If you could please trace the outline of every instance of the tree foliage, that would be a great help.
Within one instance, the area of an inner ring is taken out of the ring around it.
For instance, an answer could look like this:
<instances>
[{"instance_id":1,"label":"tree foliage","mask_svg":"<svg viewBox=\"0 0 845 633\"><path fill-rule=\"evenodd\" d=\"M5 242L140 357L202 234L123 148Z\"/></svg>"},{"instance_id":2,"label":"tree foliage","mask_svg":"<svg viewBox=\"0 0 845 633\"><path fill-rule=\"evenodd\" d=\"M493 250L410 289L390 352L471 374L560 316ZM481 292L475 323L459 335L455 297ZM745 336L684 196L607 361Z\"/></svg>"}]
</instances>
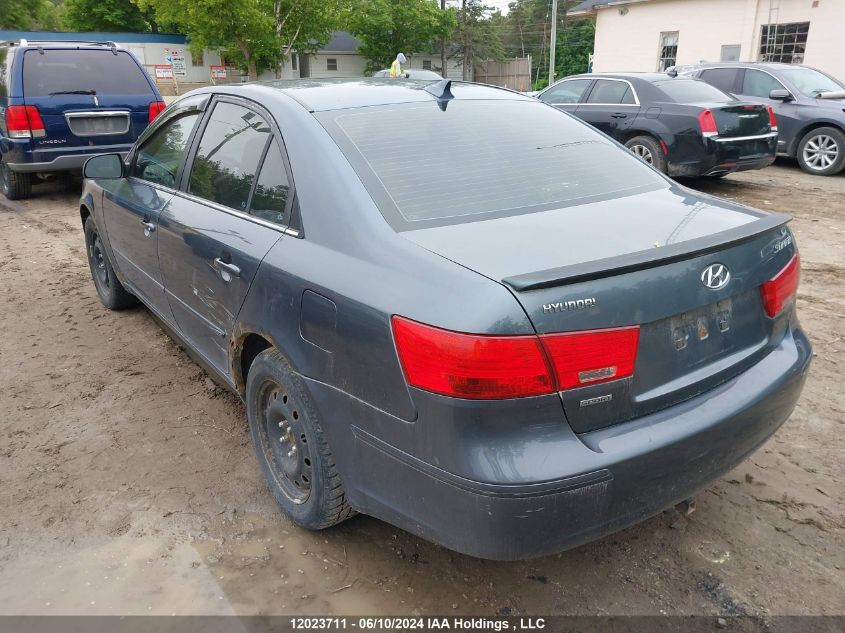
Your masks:
<instances>
[{"instance_id":1,"label":"tree foliage","mask_svg":"<svg viewBox=\"0 0 845 633\"><path fill-rule=\"evenodd\" d=\"M137 6L129 0L65 0L64 4L63 25L72 31L142 32L151 30L150 22Z\"/></svg>"},{"instance_id":2,"label":"tree foliage","mask_svg":"<svg viewBox=\"0 0 845 633\"><path fill-rule=\"evenodd\" d=\"M358 51L366 60L365 72L373 72L389 66L399 52L409 55L437 50L440 40L449 38L457 25L455 9L441 10L437 0L357 0L349 20L349 29L363 42Z\"/></svg>"},{"instance_id":3,"label":"tree foliage","mask_svg":"<svg viewBox=\"0 0 845 633\"><path fill-rule=\"evenodd\" d=\"M0 28L18 30L54 30L58 28L57 10L54 4L48 0L0 0Z\"/></svg>"},{"instance_id":4,"label":"tree foliage","mask_svg":"<svg viewBox=\"0 0 845 633\"><path fill-rule=\"evenodd\" d=\"M506 55L496 22L492 17L493 8L485 5L482 0L462 0L461 8L457 11L457 27L453 36L455 42L452 57L462 59L463 73L463 80L471 78L471 68L482 62L490 60L497 61L503 60Z\"/></svg>"}]
</instances>

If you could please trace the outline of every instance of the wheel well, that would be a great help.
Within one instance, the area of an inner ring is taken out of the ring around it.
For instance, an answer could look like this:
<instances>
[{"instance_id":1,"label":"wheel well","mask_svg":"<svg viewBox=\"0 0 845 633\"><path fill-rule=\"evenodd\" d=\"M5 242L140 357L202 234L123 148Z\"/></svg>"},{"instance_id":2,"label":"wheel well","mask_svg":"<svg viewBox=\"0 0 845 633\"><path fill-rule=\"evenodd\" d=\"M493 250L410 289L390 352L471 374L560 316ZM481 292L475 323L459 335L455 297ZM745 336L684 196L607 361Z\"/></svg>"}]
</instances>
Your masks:
<instances>
[{"instance_id":1,"label":"wheel well","mask_svg":"<svg viewBox=\"0 0 845 633\"><path fill-rule=\"evenodd\" d=\"M80 205L80 215L83 228L84 228L85 223L88 218L91 214L90 209L84 205Z\"/></svg>"},{"instance_id":2,"label":"wheel well","mask_svg":"<svg viewBox=\"0 0 845 633\"><path fill-rule=\"evenodd\" d=\"M633 130L627 132L622 143L626 143L635 137L640 136L646 136L651 138L659 142L659 139L652 133L640 130Z\"/></svg>"},{"instance_id":3,"label":"wheel well","mask_svg":"<svg viewBox=\"0 0 845 633\"><path fill-rule=\"evenodd\" d=\"M791 147L788 148L787 152L790 157L797 157L798 148L801 141L808 133L816 129L824 127L830 127L838 130L843 133L845 133L845 129L841 126L833 123L817 121L810 124L798 132L793 139Z\"/></svg>"},{"instance_id":4,"label":"wheel well","mask_svg":"<svg viewBox=\"0 0 845 633\"><path fill-rule=\"evenodd\" d=\"M236 383L239 390L245 391L248 374L250 368L257 355L266 349L272 347L271 343L261 335L253 333L249 333L243 340L239 349L239 359L236 365L240 375L236 377Z\"/></svg>"}]
</instances>

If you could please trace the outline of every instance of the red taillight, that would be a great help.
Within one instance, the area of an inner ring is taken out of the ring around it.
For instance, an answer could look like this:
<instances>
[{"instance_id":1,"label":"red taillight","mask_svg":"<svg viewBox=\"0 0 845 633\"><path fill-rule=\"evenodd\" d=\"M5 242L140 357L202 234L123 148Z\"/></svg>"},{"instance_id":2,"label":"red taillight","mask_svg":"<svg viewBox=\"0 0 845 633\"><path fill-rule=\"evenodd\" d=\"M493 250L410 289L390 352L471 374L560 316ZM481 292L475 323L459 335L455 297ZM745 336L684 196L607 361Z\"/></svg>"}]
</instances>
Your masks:
<instances>
[{"instance_id":1,"label":"red taillight","mask_svg":"<svg viewBox=\"0 0 845 633\"><path fill-rule=\"evenodd\" d=\"M537 336L490 336L463 334L428 326L394 315L392 325L398 353L409 384L418 388L453 397L473 399L500 399L554 393L554 384Z\"/></svg>"},{"instance_id":2,"label":"red taillight","mask_svg":"<svg viewBox=\"0 0 845 633\"><path fill-rule=\"evenodd\" d=\"M151 122L164 110L166 106L165 102L161 101L150 102L149 109L149 122Z\"/></svg>"},{"instance_id":3,"label":"red taillight","mask_svg":"<svg viewBox=\"0 0 845 633\"><path fill-rule=\"evenodd\" d=\"M635 327L533 336L493 336L458 333L426 325L394 315L392 325L398 353L408 383L415 387L448 396L470 399L500 399L533 396L553 393L558 390L610 381L632 375L636 358L639 328Z\"/></svg>"},{"instance_id":4,"label":"red taillight","mask_svg":"<svg viewBox=\"0 0 845 633\"><path fill-rule=\"evenodd\" d=\"M773 109L771 106L767 106L769 117L771 129L772 133L778 131L777 120Z\"/></svg>"},{"instance_id":5,"label":"red taillight","mask_svg":"<svg viewBox=\"0 0 845 633\"><path fill-rule=\"evenodd\" d=\"M800 276L800 259L797 252L790 261L774 278L762 284L761 292L764 308L768 316L773 318L779 314L792 303L798 288Z\"/></svg>"},{"instance_id":6,"label":"red taillight","mask_svg":"<svg viewBox=\"0 0 845 633\"><path fill-rule=\"evenodd\" d=\"M639 326L622 328L544 335L540 337L548 353L555 371L558 388L561 390L624 378L633 375L636 358L639 334Z\"/></svg>"},{"instance_id":7,"label":"red taillight","mask_svg":"<svg viewBox=\"0 0 845 633\"><path fill-rule=\"evenodd\" d=\"M717 136L718 134L718 130L714 116L710 110L704 110L698 114L698 119L700 126L702 135L707 138Z\"/></svg>"},{"instance_id":8,"label":"red taillight","mask_svg":"<svg viewBox=\"0 0 845 633\"><path fill-rule=\"evenodd\" d=\"M13 105L6 108L6 123L8 132L10 138L22 138L41 137L45 136L45 127L39 113L37 107L29 105Z\"/></svg>"}]
</instances>

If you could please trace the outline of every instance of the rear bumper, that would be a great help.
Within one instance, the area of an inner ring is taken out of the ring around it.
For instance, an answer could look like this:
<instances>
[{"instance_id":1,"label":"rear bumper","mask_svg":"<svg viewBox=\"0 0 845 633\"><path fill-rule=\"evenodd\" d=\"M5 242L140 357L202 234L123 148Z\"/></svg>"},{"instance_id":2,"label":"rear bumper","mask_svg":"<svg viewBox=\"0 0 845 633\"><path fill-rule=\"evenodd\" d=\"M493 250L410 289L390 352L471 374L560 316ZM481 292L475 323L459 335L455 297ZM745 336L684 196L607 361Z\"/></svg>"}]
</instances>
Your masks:
<instances>
[{"instance_id":1,"label":"rear bumper","mask_svg":"<svg viewBox=\"0 0 845 633\"><path fill-rule=\"evenodd\" d=\"M46 149L33 150L29 148L31 142L27 139L24 144L13 141L3 144L3 160L12 171L19 172L38 172L81 171L86 161L93 156L106 153L118 153L124 156L130 151L132 144L107 145L79 147L62 147Z\"/></svg>"},{"instance_id":2,"label":"rear bumper","mask_svg":"<svg viewBox=\"0 0 845 633\"><path fill-rule=\"evenodd\" d=\"M673 176L688 177L721 175L741 171L764 168L775 161L777 146L777 134L739 140L731 139L705 139L703 147L699 147L677 163L669 156L669 175ZM686 147L690 147L689 142Z\"/></svg>"},{"instance_id":3,"label":"rear bumper","mask_svg":"<svg viewBox=\"0 0 845 633\"><path fill-rule=\"evenodd\" d=\"M423 461L400 450L352 422L353 454L342 448L337 461L352 503L359 509L448 548L477 557L504 560L525 559L551 554L591 541L645 519L689 497L726 472L765 442L789 417L802 390L811 357L811 346L800 329L786 334L780 345L754 367L719 387L676 406L642 418L578 436L563 436L557 445L544 447L561 476L516 484L486 483L444 471L432 460ZM528 445L503 447L481 437L476 457L491 472L499 472L503 480L518 469L519 459L534 449ZM310 384L311 389L325 389L325 385ZM547 428L547 435L558 432Z\"/></svg>"}]
</instances>

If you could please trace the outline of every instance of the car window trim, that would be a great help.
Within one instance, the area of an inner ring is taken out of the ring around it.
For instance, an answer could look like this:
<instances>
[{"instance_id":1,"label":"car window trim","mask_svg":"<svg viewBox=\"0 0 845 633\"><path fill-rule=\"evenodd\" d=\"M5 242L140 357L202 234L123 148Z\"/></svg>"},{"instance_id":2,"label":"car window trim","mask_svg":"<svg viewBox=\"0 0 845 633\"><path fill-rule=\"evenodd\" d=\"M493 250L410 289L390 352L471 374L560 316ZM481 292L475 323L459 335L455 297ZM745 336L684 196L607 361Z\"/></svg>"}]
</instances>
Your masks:
<instances>
[{"instance_id":1,"label":"car window trim","mask_svg":"<svg viewBox=\"0 0 845 633\"><path fill-rule=\"evenodd\" d=\"M539 95L537 96L538 100L542 101L548 105L555 106L576 106L582 104L586 94L589 94L596 80L595 78L587 77L577 77L571 78L563 79L551 85ZM543 94L550 91L557 86L566 82L579 81L584 81L585 79L588 83L584 90L579 97L579 100L575 102L546 102L541 98Z\"/></svg>"},{"instance_id":2,"label":"car window trim","mask_svg":"<svg viewBox=\"0 0 845 633\"><path fill-rule=\"evenodd\" d=\"M627 80L618 78L602 77L598 77L590 87L589 92L585 98L582 94L583 101L579 105L586 106L623 107L641 107L638 95L632 83ZM589 103L587 100L592 92L598 84L598 82L603 80L606 81L613 81L626 83L633 94L635 103L631 104L619 103Z\"/></svg>"},{"instance_id":3,"label":"car window trim","mask_svg":"<svg viewBox=\"0 0 845 633\"><path fill-rule=\"evenodd\" d=\"M719 69L737 69L740 71L736 79L734 95L735 94L745 95L741 90L744 86L745 72L748 70L757 70L770 76L789 92L792 99L796 99L795 95L792 90L787 87L783 81L767 70L754 66L709 66L703 68L700 74L706 70ZM757 98L769 98L767 97L754 97ZM754 95L746 95L750 96Z\"/></svg>"},{"instance_id":4,"label":"car window trim","mask_svg":"<svg viewBox=\"0 0 845 633\"><path fill-rule=\"evenodd\" d=\"M304 230L290 227L292 206L296 191L284 138L273 116L264 107L250 99L223 93L211 93L211 97L206 106L204 115L191 138L183 165L178 187L173 193L189 200L210 205L217 210L223 211L258 224L298 238L304 238ZM210 119L215 106L221 102L234 104L248 109L263 117L271 129L268 141L265 145L261 158L257 166L255 178L252 185L245 212L227 207L216 202L191 194L188 190L190 171L187 167L189 163L192 165L199 147L199 143ZM278 141L289 184L288 198L284 213L288 224L282 225L267 221L250 214L252 198L270 144L275 137Z\"/></svg>"}]
</instances>

